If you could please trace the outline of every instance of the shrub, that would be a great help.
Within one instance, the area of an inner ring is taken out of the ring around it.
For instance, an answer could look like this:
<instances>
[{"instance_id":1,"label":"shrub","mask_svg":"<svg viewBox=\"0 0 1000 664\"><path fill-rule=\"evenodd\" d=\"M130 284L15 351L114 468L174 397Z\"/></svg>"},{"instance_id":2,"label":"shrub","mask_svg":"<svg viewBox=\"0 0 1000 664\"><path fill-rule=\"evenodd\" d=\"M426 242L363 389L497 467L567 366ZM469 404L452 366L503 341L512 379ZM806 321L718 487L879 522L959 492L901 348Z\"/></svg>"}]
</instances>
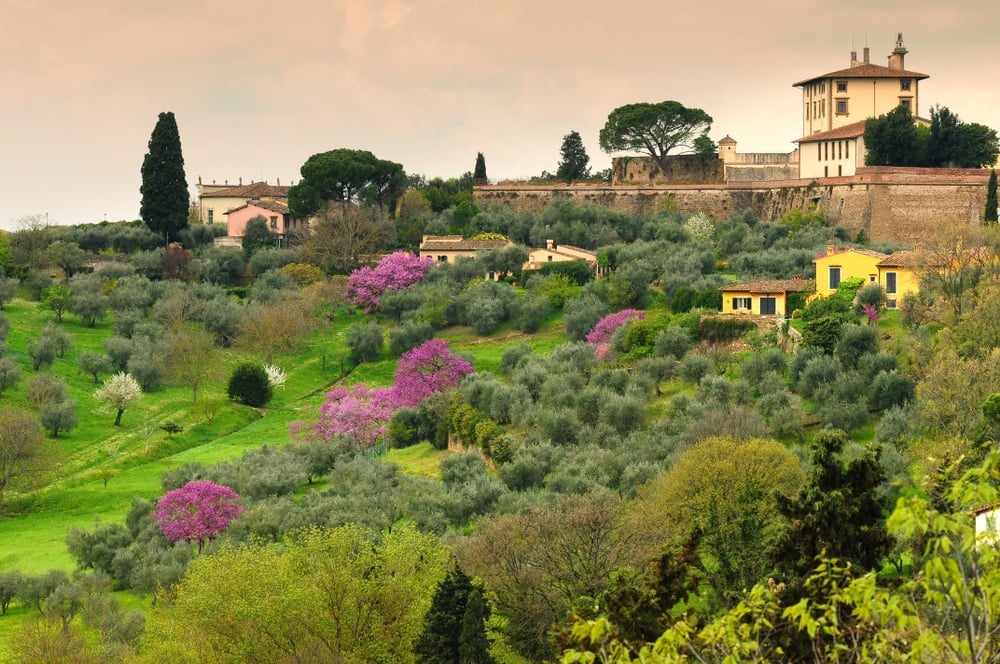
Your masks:
<instances>
[{"instance_id":1,"label":"shrub","mask_svg":"<svg viewBox=\"0 0 1000 664\"><path fill-rule=\"evenodd\" d=\"M347 344L352 358L355 362L362 363L374 360L378 355L384 344L384 339L381 327L373 321L366 324L356 323L351 325L347 331Z\"/></svg>"},{"instance_id":2,"label":"shrub","mask_svg":"<svg viewBox=\"0 0 1000 664\"><path fill-rule=\"evenodd\" d=\"M257 363L244 363L238 367L230 377L227 388L229 398L253 407L263 407L269 402L273 394L273 390L264 367Z\"/></svg>"},{"instance_id":3,"label":"shrub","mask_svg":"<svg viewBox=\"0 0 1000 664\"><path fill-rule=\"evenodd\" d=\"M572 341L582 341L594 327L608 312L608 306L594 294L586 293L566 303L564 309L564 319L567 335Z\"/></svg>"},{"instance_id":4,"label":"shrub","mask_svg":"<svg viewBox=\"0 0 1000 664\"><path fill-rule=\"evenodd\" d=\"M880 411L896 407L901 407L908 403L913 401L915 394L915 385L913 380L897 371L882 371L875 378L871 385L869 393L869 405L872 409Z\"/></svg>"},{"instance_id":5,"label":"shrub","mask_svg":"<svg viewBox=\"0 0 1000 664\"><path fill-rule=\"evenodd\" d=\"M859 367L859 361L864 355L877 353L879 349L878 341L875 329L872 326L849 324L841 328L840 335L834 348L834 355L846 369L854 369Z\"/></svg>"},{"instance_id":6,"label":"shrub","mask_svg":"<svg viewBox=\"0 0 1000 664\"><path fill-rule=\"evenodd\" d=\"M694 338L690 331L685 327L677 325L671 325L657 335L654 341L654 355L658 357L672 357L679 360L685 356L694 344Z\"/></svg>"},{"instance_id":7,"label":"shrub","mask_svg":"<svg viewBox=\"0 0 1000 664\"><path fill-rule=\"evenodd\" d=\"M744 334L752 329L757 329L752 321L744 320L734 317L709 317L701 320L698 331L699 339L712 343L728 342L737 340Z\"/></svg>"},{"instance_id":8,"label":"shrub","mask_svg":"<svg viewBox=\"0 0 1000 664\"><path fill-rule=\"evenodd\" d=\"M527 333L533 333L538 330L548 314L550 310L550 300L541 295L529 295L517 301L514 308L515 312L514 316L517 329Z\"/></svg>"},{"instance_id":9,"label":"shrub","mask_svg":"<svg viewBox=\"0 0 1000 664\"><path fill-rule=\"evenodd\" d=\"M389 347L392 355L398 356L415 347L433 338L434 330L430 324L412 322L408 321L389 329Z\"/></svg>"}]
</instances>

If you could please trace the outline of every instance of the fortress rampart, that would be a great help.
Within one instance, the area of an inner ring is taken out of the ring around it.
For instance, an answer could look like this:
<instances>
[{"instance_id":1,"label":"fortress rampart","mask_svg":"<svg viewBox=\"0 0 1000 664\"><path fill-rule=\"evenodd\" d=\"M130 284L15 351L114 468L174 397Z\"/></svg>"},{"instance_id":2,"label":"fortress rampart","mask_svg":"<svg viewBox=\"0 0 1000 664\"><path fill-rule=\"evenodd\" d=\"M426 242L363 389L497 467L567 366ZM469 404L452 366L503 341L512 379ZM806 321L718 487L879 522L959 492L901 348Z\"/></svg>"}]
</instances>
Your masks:
<instances>
[{"instance_id":1,"label":"fortress rampart","mask_svg":"<svg viewBox=\"0 0 1000 664\"><path fill-rule=\"evenodd\" d=\"M823 211L830 226L842 226L854 237L862 232L873 241L889 241L911 246L934 237L942 226L976 227L982 223L989 169L939 169L884 167L860 168L854 176L804 180L744 181L721 184L661 185L599 185L583 184L536 186L513 182L475 187L473 195L477 205L503 204L522 211L539 212L556 199L595 204L638 214L654 211L665 204L685 214L702 212L714 219L721 220L750 208L764 221L774 221L795 208L805 210L814 205Z\"/></svg>"}]
</instances>

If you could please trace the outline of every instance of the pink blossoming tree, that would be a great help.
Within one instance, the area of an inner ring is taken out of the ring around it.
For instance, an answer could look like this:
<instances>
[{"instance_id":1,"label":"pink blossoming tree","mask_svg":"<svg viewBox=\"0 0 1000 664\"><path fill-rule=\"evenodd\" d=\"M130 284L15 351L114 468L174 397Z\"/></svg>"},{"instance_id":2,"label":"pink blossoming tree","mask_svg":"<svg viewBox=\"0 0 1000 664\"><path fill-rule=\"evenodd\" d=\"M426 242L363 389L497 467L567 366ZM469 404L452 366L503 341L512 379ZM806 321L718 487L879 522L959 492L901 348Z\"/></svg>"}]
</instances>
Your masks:
<instances>
[{"instance_id":1,"label":"pink blossoming tree","mask_svg":"<svg viewBox=\"0 0 1000 664\"><path fill-rule=\"evenodd\" d=\"M449 349L446 341L432 339L401 355L394 378L395 407L415 407L432 394L457 386L465 376L473 372L473 367L469 362L452 353Z\"/></svg>"},{"instance_id":2,"label":"pink blossoming tree","mask_svg":"<svg viewBox=\"0 0 1000 664\"><path fill-rule=\"evenodd\" d=\"M423 258L407 252L400 251L391 254L382 259L375 268L366 266L352 272L348 279L347 296L352 303L365 306L368 312L375 309L384 293L404 289L423 280L427 272L433 264L433 259L429 257Z\"/></svg>"},{"instance_id":3,"label":"pink blossoming tree","mask_svg":"<svg viewBox=\"0 0 1000 664\"><path fill-rule=\"evenodd\" d=\"M603 360L607 358L610 352L610 343L616 331L621 327L634 320L640 320L645 318L645 311L630 309L626 309L603 317L585 337L587 342L595 347L595 356L599 359Z\"/></svg>"},{"instance_id":4,"label":"pink blossoming tree","mask_svg":"<svg viewBox=\"0 0 1000 664\"><path fill-rule=\"evenodd\" d=\"M196 480L188 483L167 493L158 501L155 511L155 516L165 537L171 541L185 540L192 543L197 542L199 554L206 540L212 540L227 527L229 523L244 511L239 503L240 497L230 488L205 480Z\"/></svg>"},{"instance_id":5,"label":"pink blossoming tree","mask_svg":"<svg viewBox=\"0 0 1000 664\"><path fill-rule=\"evenodd\" d=\"M328 440L339 435L347 436L362 448L371 447L386 435L389 422L395 409L402 407L416 407L431 394L457 386L464 376L473 372L473 365L450 352L445 341L432 339L409 351L400 358L392 388L372 388L362 382L349 387L338 387L328 393L320 409L317 423L310 428L313 435L322 440ZM300 426L292 426L293 434L308 428Z\"/></svg>"}]
</instances>

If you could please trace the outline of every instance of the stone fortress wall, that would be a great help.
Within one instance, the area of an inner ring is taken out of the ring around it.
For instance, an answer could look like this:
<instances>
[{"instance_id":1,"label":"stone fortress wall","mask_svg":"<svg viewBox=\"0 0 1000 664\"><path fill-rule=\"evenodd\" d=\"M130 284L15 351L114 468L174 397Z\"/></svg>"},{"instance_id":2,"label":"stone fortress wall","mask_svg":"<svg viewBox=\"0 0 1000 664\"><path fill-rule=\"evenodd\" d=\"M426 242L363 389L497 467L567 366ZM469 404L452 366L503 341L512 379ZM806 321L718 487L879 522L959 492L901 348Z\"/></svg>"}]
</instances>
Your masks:
<instances>
[{"instance_id":1,"label":"stone fortress wall","mask_svg":"<svg viewBox=\"0 0 1000 664\"><path fill-rule=\"evenodd\" d=\"M884 167L867 167L848 177L821 178L813 180L731 181L726 183L641 185L637 184L534 186L520 183L475 186L473 196L478 205L502 204L521 211L538 212L555 200L565 200L594 204L636 213L654 212L660 205L669 205L686 215L701 211L717 221L750 209L762 220L773 221L794 209L806 210L813 206L822 209L830 226L843 226L853 238L861 234L873 241L887 241L909 246L931 241L942 227L976 227L982 224L989 169L939 169Z\"/></svg>"}]
</instances>

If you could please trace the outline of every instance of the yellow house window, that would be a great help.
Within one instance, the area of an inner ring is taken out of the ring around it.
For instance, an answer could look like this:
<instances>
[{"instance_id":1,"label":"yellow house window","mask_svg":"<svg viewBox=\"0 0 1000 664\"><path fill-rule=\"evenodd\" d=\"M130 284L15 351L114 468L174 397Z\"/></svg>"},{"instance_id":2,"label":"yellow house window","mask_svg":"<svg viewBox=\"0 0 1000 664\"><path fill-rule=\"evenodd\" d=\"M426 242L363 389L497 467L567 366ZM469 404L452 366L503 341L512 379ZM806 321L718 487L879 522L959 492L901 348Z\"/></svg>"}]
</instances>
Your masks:
<instances>
[{"instance_id":1,"label":"yellow house window","mask_svg":"<svg viewBox=\"0 0 1000 664\"><path fill-rule=\"evenodd\" d=\"M848 112L848 99L838 99L836 102L836 111L838 115L846 115Z\"/></svg>"},{"instance_id":2,"label":"yellow house window","mask_svg":"<svg viewBox=\"0 0 1000 664\"><path fill-rule=\"evenodd\" d=\"M833 290L837 289L841 280L841 267L837 266L831 266L829 269L829 288Z\"/></svg>"},{"instance_id":3,"label":"yellow house window","mask_svg":"<svg viewBox=\"0 0 1000 664\"><path fill-rule=\"evenodd\" d=\"M752 306L752 301L750 297L733 297L733 310L750 310Z\"/></svg>"}]
</instances>

